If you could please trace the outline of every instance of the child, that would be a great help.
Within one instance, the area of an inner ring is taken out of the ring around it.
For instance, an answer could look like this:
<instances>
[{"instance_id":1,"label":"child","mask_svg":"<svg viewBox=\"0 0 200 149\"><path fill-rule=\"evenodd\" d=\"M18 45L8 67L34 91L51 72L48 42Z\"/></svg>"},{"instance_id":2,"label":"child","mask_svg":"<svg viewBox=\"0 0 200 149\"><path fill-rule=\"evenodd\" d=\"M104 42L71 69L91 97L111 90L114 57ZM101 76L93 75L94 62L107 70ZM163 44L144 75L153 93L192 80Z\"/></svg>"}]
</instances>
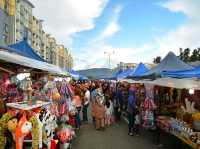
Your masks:
<instances>
[{"instance_id":1,"label":"child","mask_svg":"<svg viewBox=\"0 0 200 149\"><path fill-rule=\"evenodd\" d=\"M137 109L136 111L135 115L136 113L135 118L135 130L136 136L139 136L139 132L141 120L139 111Z\"/></svg>"},{"instance_id":2,"label":"child","mask_svg":"<svg viewBox=\"0 0 200 149\"><path fill-rule=\"evenodd\" d=\"M111 101L112 100L107 100L105 104L106 113L105 114L105 123L108 127L109 126L111 125L111 121L113 110L113 105Z\"/></svg>"}]
</instances>

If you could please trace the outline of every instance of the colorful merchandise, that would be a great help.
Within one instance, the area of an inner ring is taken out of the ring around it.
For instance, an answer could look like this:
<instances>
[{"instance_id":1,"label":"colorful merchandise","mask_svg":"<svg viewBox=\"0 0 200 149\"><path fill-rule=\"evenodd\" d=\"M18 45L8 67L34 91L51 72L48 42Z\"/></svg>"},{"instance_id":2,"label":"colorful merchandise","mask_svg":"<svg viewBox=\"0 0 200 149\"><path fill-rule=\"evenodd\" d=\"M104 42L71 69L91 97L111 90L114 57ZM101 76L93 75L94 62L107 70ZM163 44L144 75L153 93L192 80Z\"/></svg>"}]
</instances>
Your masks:
<instances>
[{"instance_id":1,"label":"colorful merchandise","mask_svg":"<svg viewBox=\"0 0 200 149\"><path fill-rule=\"evenodd\" d=\"M32 128L32 124L31 123L27 121L26 116L25 114L24 114L19 121L16 129L15 134L13 134L16 144L16 149L22 149L23 147L23 145L24 137L29 134Z\"/></svg>"},{"instance_id":2,"label":"colorful merchandise","mask_svg":"<svg viewBox=\"0 0 200 149\"><path fill-rule=\"evenodd\" d=\"M155 122L154 115L154 111L156 108L156 106L153 100L148 98L146 98L142 105L142 109L143 121L143 127L146 128L151 129L155 129L155 125L154 120Z\"/></svg>"},{"instance_id":3,"label":"colorful merchandise","mask_svg":"<svg viewBox=\"0 0 200 149\"><path fill-rule=\"evenodd\" d=\"M0 149L4 149L5 147L6 139L6 135L5 135L8 125L7 126L8 121L12 118L12 115L9 113L7 113L3 115L0 120Z\"/></svg>"}]
</instances>

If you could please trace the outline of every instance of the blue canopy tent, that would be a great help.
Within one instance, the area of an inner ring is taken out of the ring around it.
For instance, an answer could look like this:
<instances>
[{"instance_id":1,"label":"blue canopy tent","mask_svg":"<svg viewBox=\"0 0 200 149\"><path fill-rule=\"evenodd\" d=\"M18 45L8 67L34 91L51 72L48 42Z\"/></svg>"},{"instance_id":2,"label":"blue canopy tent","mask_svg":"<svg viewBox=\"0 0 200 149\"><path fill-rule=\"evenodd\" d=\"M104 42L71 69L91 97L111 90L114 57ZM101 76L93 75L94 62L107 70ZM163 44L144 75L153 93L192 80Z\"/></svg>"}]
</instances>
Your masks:
<instances>
[{"instance_id":1,"label":"blue canopy tent","mask_svg":"<svg viewBox=\"0 0 200 149\"><path fill-rule=\"evenodd\" d=\"M69 72L72 77L76 79L79 79L80 75L78 72L72 69L70 72Z\"/></svg>"},{"instance_id":2,"label":"blue canopy tent","mask_svg":"<svg viewBox=\"0 0 200 149\"><path fill-rule=\"evenodd\" d=\"M121 69L116 72L114 73L113 74L111 77L105 77L101 79L112 80L116 80L118 75L124 71Z\"/></svg>"},{"instance_id":3,"label":"blue canopy tent","mask_svg":"<svg viewBox=\"0 0 200 149\"><path fill-rule=\"evenodd\" d=\"M69 73L70 73L70 74L74 79L83 81L84 80L88 80L88 78L83 75L80 74L76 71L72 69Z\"/></svg>"},{"instance_id":4,"label":"blue canopy tent","mask_svg":"<svg viewBox=\"0 0 200 149\"><path fill-rule=\"evenodd\" d=\"M17 64L19 65L28 67L37 69L49 72L55 74L63 75L64 72L58 67L54 65L50 64L46 62L44 62L37 60L24 56L21 55L14 52L11 52L11 48L5 47L0 47L0 60L2 60L6 62Z\"/></svg>"},{"instance_id":5,"label":"blue canopy tent","mask_svg":"<svg viewBox=\"0 0 200 149\"><path fill-rule=\"evenodd\" d=\"M143 75L143 77L152 75L159 76L160 76L162 72L167 71L174 71L189 70L193 69L193 67L180 60L173 52L169 52L165 58L155 67L150 70Z\"/></svg>"},{"instance_id":6,"label":"blue canopy tent","mask_svg":"<svg viewBox=\"0 0 200 149\"><path fill-rule=\"evenodd\" d=\"M88 80L88 78L82 75L79 75L79 80L84 81L84 80Z\"/></svg>"},{"instance_id":7,"label":"blue canopy tent","mask_svg":"<svg viewBox=\"0 0 200 149\"><path fill-rule=\"evenodd\" d=\"M40 61L46 62L45 61L45 60L38 55L31 47L27 42L28 41L22 41L20 42L19 42L15 44L9 45L8 47L10 48L8 49L10 52L14 52L20 55L33 59Z\"/></svg>"},{"instance_id":8,"label":"blue canopy tent","mask_svg":"<svg viewBox=\"0 0 200 149\"><path fill-rule=\"evenodd\" d=\"M127 69L119 74L118 74L116 78L117 78L117 80L123 79L127 77L134 72L134 70L130 68Z\"/></svg>"},{"instance_id":9,"label":"blue canopy tent","mask_svg":"<svg viewBox=\"0 0 200 149\"><path fill-rule=\"evenodd\" d=\"M175 71L167 71L162 73L162 77L166 77L179 78L191 78L195 77L196 78L200 78L200 67L196 67L196 68L189 70Z\"/></svg>"},{"instance_id":10,"label":"blue canopy tent","mask_svg":"<svg viewBox=\"0 0 200 149\"><path fill-rule=\"evenodd\" d=\"M132 73L129 73L131 74L127 77L139 77L143 75L150 70L142 63L139 63Z\"/></svg>"}]
</instances>

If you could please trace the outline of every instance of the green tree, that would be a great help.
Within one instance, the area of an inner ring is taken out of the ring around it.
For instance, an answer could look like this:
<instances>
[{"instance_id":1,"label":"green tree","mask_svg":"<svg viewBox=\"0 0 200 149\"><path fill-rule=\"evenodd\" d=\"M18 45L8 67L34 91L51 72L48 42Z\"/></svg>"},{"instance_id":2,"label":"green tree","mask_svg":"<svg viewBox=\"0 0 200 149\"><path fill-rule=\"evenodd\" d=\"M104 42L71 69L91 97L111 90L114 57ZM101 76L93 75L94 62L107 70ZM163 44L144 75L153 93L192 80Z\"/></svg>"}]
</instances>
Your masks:
<instances>
[{"instance_id":1,"label":"green tree","mask_svg":"<svg viewBox=\"0 0 200 149\"><path fill-rule=\"evenodd\" d=\"M178 57L182 60L184 61L183 53L183 49L181 47L179 50L180 53Z\"/></svg>"},{"instance_id":2,"label":"green tree","mask_svg":"<svg viewBox=\"0 0 200 149\"><path fill-rule=\"evenodd\" d=\"M197 51L198 55L197 53L198 57L198 61L200 61L200 48L198 48Z\"/></svg>"},{"instance_id":3,"label":"green tree","mask_svg":"<svg viewBox=\"0 0 200 149\"><path fill-rule=\"evenodd\" d=\"M196 49L194 49L190 58L190 61L193 62L198 61L199 55L198 54L198 50Z\"/></svg>"},{"instance_id":4,"label":"green tree","mask_svg":"<svg viewBox=\"0 0 200 149\"><path fill-rule=\"evenodd\" d=\"M153 59L153 63L157 64L160 63L162 58L160 57L162 56L157 56L157 57Z\"/></svg>"},{"instance_id":5,"label":"green tree","mask_svg":"<svg viewBox=\"0 0 200 149\"><path fill-rule=\"evenodd\" d=\"M190 49L188 48L186 48L183 53L183 61L188 62L190 61Z\"/></svg>"}]
</instances>

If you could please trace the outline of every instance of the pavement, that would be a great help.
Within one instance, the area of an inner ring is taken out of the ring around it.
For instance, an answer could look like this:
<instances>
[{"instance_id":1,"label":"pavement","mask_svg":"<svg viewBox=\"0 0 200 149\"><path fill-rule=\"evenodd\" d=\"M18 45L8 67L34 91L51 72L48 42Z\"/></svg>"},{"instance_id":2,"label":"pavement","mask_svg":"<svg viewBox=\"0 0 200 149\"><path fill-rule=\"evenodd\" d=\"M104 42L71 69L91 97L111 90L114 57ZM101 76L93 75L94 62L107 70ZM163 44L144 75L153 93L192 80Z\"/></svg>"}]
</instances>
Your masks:
<instances>
[{"instance_id":1,"label":"pavement","mask_svg":"<svg viewBox=\"0 0 200 149\"><path fill-rule=\"evenodd\" d=\"M161 133L161 142L163 145L159 144L161 145L156 144L156 136L155 132L150 131L146 130L141 130L140 136L129 136L128 133L128 127L127 120L124 116L122 121L111 126L106 128L105 131L97 131L92 124L92 120L90 112L90 110L88 110L89 119L89 123L87 124L82 124L81 128L77 134L77 138L73 141L72 148L73 149L135 149L178 149L176 148L183 149L191 149L191 148L182 144L181 141L174 137L165 133Z\"/></svg>"},{"instance_id":2,"label":"pavement","mask_svg":"<svg viewBox=\"0 0 200 149\"><path fill-rule=\"evenodd\" d=\"M149 132L146 131L142 132L140 136L132 136L134 137L128 136L127 127L128 127L126 123L123 121L108 127L103 131L99 131L95 130L92 124L86 124L82 125L81 130L77 133L77 137L74 141L72 145L72 149L134 149L132 148L141 149L155 149L159 148L156 144L155 146L153 135Z\"/></svg>"}]
</instances>

